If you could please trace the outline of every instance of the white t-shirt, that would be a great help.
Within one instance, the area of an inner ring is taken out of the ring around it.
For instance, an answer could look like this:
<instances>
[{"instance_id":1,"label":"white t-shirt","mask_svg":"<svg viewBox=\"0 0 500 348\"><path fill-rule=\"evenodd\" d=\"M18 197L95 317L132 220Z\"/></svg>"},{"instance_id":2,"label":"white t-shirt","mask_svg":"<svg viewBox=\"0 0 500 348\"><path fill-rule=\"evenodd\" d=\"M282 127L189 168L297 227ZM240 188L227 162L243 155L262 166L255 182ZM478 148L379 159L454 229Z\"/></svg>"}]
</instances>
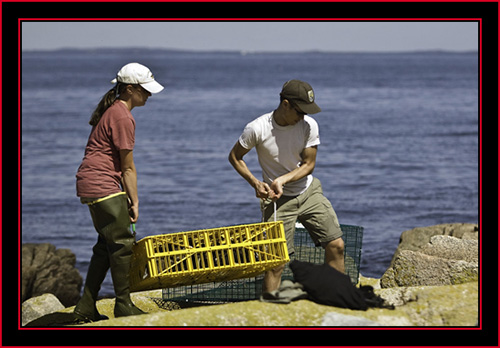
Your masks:
<instances>
[{"instance_id":1,"label":"white t-shirt","mask_svg":"<svg viewBox=\"0 0 500 348\"><path fill-rule=\"evenodd\" d=\"M239 143L246 149L256 148L260 165L262 169L263 181L270 185L274 179L287 173L299 167L301 163L301 153L305 148L315 146L320 144L318 123L311 117L305 114L304 119L291 126L281 126L276 123L272 112L264 115L247 124L242 134L239 139ZM296 196L304 192L309 186L313 179L311 174L297 181L288 183L284 187L283 195L288 196Z\"/></svg>"}]
</instances>

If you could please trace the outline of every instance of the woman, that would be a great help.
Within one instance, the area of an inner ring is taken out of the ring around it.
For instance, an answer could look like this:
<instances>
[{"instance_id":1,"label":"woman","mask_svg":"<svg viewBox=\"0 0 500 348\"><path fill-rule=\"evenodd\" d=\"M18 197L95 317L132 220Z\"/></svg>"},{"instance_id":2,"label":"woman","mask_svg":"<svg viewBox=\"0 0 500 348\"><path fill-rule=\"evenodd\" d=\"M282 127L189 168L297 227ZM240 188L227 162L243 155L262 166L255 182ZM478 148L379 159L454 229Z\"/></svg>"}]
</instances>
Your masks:
<instances>
[{"instance_id":1,"label":"woman","mask_svg":"<svg viewBox=\"0 0 500 348\"><path fill-rule=\"evenodd\" d=\"M132 108L145 105L148 97L163 90L163 86L156 82L150 70L139 63L130 63L123 67L112 82L116 85L104 95L93 113L89 122L92 128L85 151L85 155L76 175L77 194L83 203L88 205L95 229L98 233L98 240L93 250L82 297L75 307L74 313L77 319L84 321L96 321L108 318L99 314L96 307L97 294L109 268L111 272L116 298L114 312L115 317L143 314L131 301L128 275L135 236L130 232L130 224L137 221L139 214L139 203L137 189L137 176L133 158L133 151L135 140L135 121L131 113Z\"/></svg>"}]
</instances>

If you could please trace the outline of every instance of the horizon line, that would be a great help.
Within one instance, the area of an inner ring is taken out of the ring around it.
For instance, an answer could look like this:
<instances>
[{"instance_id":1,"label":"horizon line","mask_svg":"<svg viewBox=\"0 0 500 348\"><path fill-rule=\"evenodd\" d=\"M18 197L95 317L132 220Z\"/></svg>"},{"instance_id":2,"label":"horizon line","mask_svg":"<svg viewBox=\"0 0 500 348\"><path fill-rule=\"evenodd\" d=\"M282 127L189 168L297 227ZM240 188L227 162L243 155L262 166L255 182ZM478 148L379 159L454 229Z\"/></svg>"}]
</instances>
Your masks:
<instances>
[{"instance_id":1,"label":"horizon line","mask_svg":"<svg viewBox=\"0 0 500 348\"><path fill-rule=\"evenodd\" d=\"M397 50L383 50L379 51L369 50L364 51L354 50L340 50L334 51L317 49L313 49L298 51L283 50L235 49L191 49L169 48L131 46L128 47L73 47L51 48L46 49L40 48L33 48L22 49L21 53L52 53L67 51L111 51L126 50L163 51L173 53L229 53L245 55L258 54L305 54L309 53L328 54L393 54L416 53L453 53L457 54L474 53L478 53L479 49L419 49Z\"/></svg>"}]
</instances>

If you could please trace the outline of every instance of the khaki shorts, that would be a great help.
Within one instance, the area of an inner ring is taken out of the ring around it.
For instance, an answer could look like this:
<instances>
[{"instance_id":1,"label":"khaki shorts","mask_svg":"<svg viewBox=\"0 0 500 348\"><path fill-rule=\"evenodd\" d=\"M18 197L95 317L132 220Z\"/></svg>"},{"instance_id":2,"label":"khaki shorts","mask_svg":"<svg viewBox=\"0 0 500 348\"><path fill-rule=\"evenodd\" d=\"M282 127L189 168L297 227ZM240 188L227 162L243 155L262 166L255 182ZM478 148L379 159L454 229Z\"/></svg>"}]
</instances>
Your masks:
<instances>
[{"instance_id":1,"label":"khaki shorts","mask_svg":"<svg viewBox=\"0 0 500 348\"><path fill-rule=\"evenodd\" d=\"M298 196L293 197L287 196L282 196L277 202L277 221L283 221L289 254L294 253L294 242L295 224L298 219L308 231L316 246L322 245L324 247L331 241L342 237L342 232L335 212L330 202L323 194L320 181L315 177L310 186L305 192ZM274 206L271 199L261 200L261 206L263 213L263 221L274 221Z\"/></svg>"}]
</instances>

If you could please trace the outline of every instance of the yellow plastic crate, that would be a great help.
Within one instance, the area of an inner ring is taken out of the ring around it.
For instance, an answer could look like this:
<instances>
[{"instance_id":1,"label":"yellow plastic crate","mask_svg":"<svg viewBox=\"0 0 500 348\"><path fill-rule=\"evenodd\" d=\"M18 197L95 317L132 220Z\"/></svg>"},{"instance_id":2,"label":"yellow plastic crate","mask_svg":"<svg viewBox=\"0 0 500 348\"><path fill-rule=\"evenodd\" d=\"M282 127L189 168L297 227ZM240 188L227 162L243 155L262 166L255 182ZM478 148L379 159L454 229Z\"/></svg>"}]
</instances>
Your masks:
<instances>
[{"instance_id":1,"label":"yellow plastic crate","mask_svg":"<svg viewBox=\"0 0 500 348\"><path fill-rule=\"evenodd\" d=\"M278 266L289 262L289 258L282 220L275 222L250 224L185 232L146 237L137 242L133 250L130 274L131 291L139 291L213 282L220 282L235 279L253 277Z\"/></svg>"}]
</instances>

